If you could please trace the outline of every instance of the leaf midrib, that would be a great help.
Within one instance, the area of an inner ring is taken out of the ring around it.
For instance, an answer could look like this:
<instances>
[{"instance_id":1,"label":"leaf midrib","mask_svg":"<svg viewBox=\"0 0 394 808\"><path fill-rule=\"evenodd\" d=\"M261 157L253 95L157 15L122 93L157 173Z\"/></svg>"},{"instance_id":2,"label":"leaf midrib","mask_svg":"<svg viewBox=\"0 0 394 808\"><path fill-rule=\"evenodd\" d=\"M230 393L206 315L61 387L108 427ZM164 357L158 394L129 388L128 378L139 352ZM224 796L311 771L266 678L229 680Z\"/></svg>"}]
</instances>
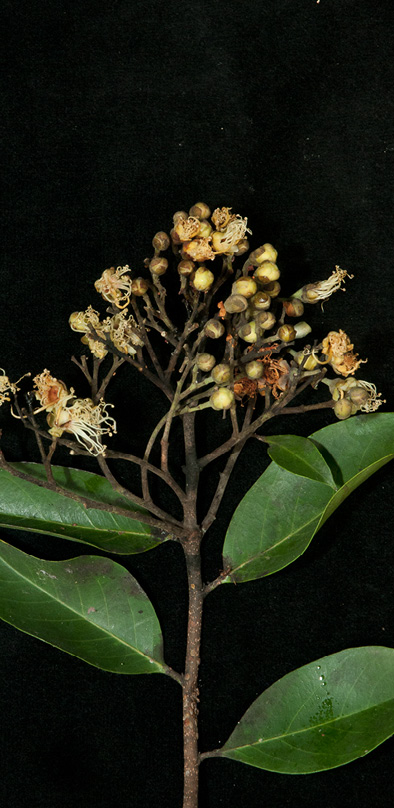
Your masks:
<instances>
[{"instance_id":1,"label":"leaf midrib","mask_svg":"<svg viewBox=\"0 0 394 808\"><path fill-rule=\"evenodd\" d=\"M223 748L222 752L229 752L256 746L262 746L263 744L289 738L307 732L311 732L322 727L326 727L331 724L350 718L355 715L359 716L369 711L374 708L394 703L394 698L393 698L370 706L362 711L355 711L339 717L333 718L312 726L303 728L299 730L295 730L291 732L266 738L242 745L243 746L232 747L229 749Z\"/></svg>"},{"instance_id":2,"label":"leaf midrib","mask_svg":"<svg viewBox=\"0 0 394 808\"><path fill-rule=\"evenodd\" d=\"M325 485L335 491L339 491L338 487L334 482L331 484L322 476L320 471L312 464L295 452L280 444L272 443L273 447L279 447L283 451L300 462L309 469L311 469L314 473L313 477L293 471L291 471L280 464L275 458L270 458L278 465L296 476L300 476ZM325 463L329 472L332 472L321 454L322 461ZM271 457L269 449L268 453ZM319 476L315 477L317 473Z\"/></svg>"},{"instance_id":3,"label":"leaf midrib","mask_svg":"<svg viewBox=\"0 0 394 808\"><path fill-rule=\"evenodd\" d=\"M13 573L17 575L23 580L47 596L73 614L77 615L79 619L83 619L88 625L92 626L106 634L114 640L124 645L129 649L140 655L146 660L154 659L125 641L118 637L110 631L95 623L85 618L86 617L58 598L54 597L51 593L41 587L34 581L24 575L17 570L8 562L1 558L2 563L6 565L11 571ZM155 663L163 669L162 663L155 659ZM56 563L63 563L61 562L50 562L51 564Z\"/></svg>"}]
</instances>

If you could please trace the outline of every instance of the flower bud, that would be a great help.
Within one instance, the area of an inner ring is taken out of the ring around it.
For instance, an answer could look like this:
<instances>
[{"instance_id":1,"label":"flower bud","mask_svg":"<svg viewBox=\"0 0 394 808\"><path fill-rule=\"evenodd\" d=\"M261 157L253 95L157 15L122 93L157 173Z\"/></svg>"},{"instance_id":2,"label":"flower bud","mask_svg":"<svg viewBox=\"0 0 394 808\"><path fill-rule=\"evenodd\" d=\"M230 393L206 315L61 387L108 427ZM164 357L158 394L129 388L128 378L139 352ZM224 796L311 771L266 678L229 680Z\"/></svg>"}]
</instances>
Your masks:
<instances>
[{"instance_id":1,"label":"flower bud","mask_svg":"<svg viewBox=\"0 0 394 808\"><path fill-rule=\"evenodd\" d=\"M224 307L226 311L230 314L237 313L247 310L247 299L243 295L239 294L231 294L224 302Z\"/></svg>"},{"instance_id":2,"label":"flower bud","mask_svg":"<svg viewBox=\"0 0 394 808\"><path fill-rule=\"evenodd\" d=\"M258 265L267 260L270 261L275 262L277 257L277 252L272 244L267 243L254 250L250 255L250 260L254 265Z\"/></svg>"},{"instance_id":3,"label":"flower bud","mask_svg":"<svg viewBox=\"0 0 394 808\"><path fill-rule=\"evenodd\" d=\"M347 398L355 405L359 407L365 404L370 399L370 394L366 388L358 386L353 386L347 394Z\"/></svg>"},{"instance_id":4,"label":"flower bud","mask_svg":"<svg viewBox=\"0 0 394 808\"><path fill-rule=\"evenodd\" d=\"M283 324L278 330L277 335L280 340L284 342L289 342L293 341L296 337L296 330L292 325L288 324Z\"/></svg>"},{"instance_id":5,"label":"flower bud","mask_svg":"<svg viewBox=\"0 0 394 808\"><path fill-rule=\"evenodd\" d=\"M225 410L229 409L232 405L234 401L234 393L230 389L226 388L220 388L212 393L209 400L212 408L215 410Z\"/></svg>"},{"instance_id":6,"label":"flower bud","mask_svg":"<svg viewBox=\"0 0 394 808\"><path fill-rule=\"evenodd\" d=\"M193 261L184 259L179 262L178 267L178 273L182 276L187 276L192 274L195 270L195 264Z\"/></svg>"},{"instance_id":7,"label":"flower bud","mask_svg":"<svg viewBox=\"0 0 394 808\"><path fill-rule=\"evenodd\" d=\"M240 256L244 254L248 251L250 247L249 242L246 238L242 238L237 244L234 249L234 253L236 256Z\"/></svg>"},{"instance_id":8,"label":"flower bud","mask_svg":"<svg viewBox=\"0 0 394 808\"><path fill-rule=\"evenodd\" d=\"M262 363L257 360L253 360L245 364L245 370L248 377L253 380L261 378L263 374L264 368Z\"/></svg>"},{"instance_id":9,"label":"flower bud","mask_svg":"<svg viewBox=\"0 0 394 808\"><path fill-rule=\"evenodd\" d=\"M304 337L312 331L312 329L310 325L304 321L298 321L300 322L294 324L295 338L300 338ZM289 327L292 328L292 326Z\"/></svg>"},{"instance_id":10,"label":"flower bud","mask_svg":"<svg viewBox=\"0 0 394 808\"><path fill-rule=\"evenodd\" d=\"M212 370L216 363L216 359L212 354L206 353L201 353L197 355L196 363L198 368L204 372L208 372Z\"/></svg>"},{"instance_id":11,"label":"flower bud","mask_svg":"<svg viewBox=\"0 0 394 808\"><path fill-rule=\"evenodd\" d=\"M280 273L279 269L276 264L271 261L265 260L259 264L254 274L254 278L256 278L259 282L263 284L267 284L278 279L280 277Z\"/></svg>"},{"instance_id":12,"label":"flower bud","mask_svg":"<svg viewBox=\"0 0 394 808\"><path fill-rule=\"evenodd\" d=\"M298 365L302 365L303 369L308 370L313 370L320 364L314 354L308 354L304 362L303 361L306 354L302 351L293 353L294 358Z\"/></svg>"},{"instance_id":13,"label":"flower bud","mask_svg":"<svg viewBox=\"0 0 394 808\"><path fill-rule=\"evenodd\" d=\"M181 210L174 213L173 218L174 225L181 219L187 219L188 217L188 215L186 211L183 211Z\"/></svg>"},{"instance_id":14,"label":"flower bud","mask_svg":"<svg viewBox=\"0 0 394 808\"><path fill-rule=\"evenodd\" d=\"M350 402L347 398L343 398L335 402L334 409L335 416L340 420L344 420L346 419L357 411L357 407Z\"/></svg>"},{"instance_id":15,"label":"flower bud","mask_svg":"<svg viewBox=\"0 0 394 808\"><path fill-rule=\"evenodd\" d=\"M237 279L234 283L232 287L232 294L234 295L239 294L246 298L252 297L257 291L257 285L253 278L245 276Z\"/></svg>"},{"instance_id":16,"label":"flower bud","mask_svg":"<svg viewBox=\"0 0 394 808\"><path fill-rule=\"evenodd\" d=\"M215 339L219 338L224 334L225 330L223 323L215 319L211 319L206 323L204 331L205 335L210 338Z\"/></svg>"},{"instance_id":17,"label":"flower bud","mask_svg":"<svg viewBox=\"0 0 394 808\"><path fill-rule=\"evenodd\" d=\"M195 217L201 219L207 219L211 216L211 211L207 204L202 202L198 202L190 208L189 212L189 216Z\"/></svg>"},{"instance_id":18,"label":"flower bud","mask_svg":"<svg viewBox=\"0 0 394 808\"><path fill-rule=\"evenodd\" d=\"M296 317L301 316L304 312L304 306L301 300L297 298L291 298L282 302L285 309L287 316L292 317Z\"/></svg>"},{"instance_id":19,"label":"flower bud","mask_svg":"<svg viewBox=\"0 0 394 808\"><path fill-rule=\"evenodd\" d=\"M269 294L265 291L260 291L256 292L253 296L250 301L251 305L258 311L269 309L271 302L271 298Z\"/></svg>"},{"instance_id":20,"label":"flower bud","mask_svg":"<svg viewBox=\"0 0 394 808\"><path fill-rule=\"evenodd\" d=\"M133 279L130 286L132 294L136 296L143 296L147 292L149 288L149 284L147 280L141 277Z\"/></svg>"},{"instance_id":21,"label":"flower bud","mask_svg":"<svg viewBox=\"0 0 394 808\"><path fill-rule=\"evenodd\" d=\"M246 342L250 343L254 343L259 339L260 333L260 326L253 320L248 323L244 325L238 330L238 334L240 338Z\"/></svg>"},{"instance_id":22,"label":"flower bud","mask_svg":"<svg viewBox=\"0 0 394 808\"><path fill-rule=\"evenodd\" d=\"M194 287L197 291L204 292L208 291L211 287L214 281L214 274L210 270L203 266L197 269L192 278L192 282Z\"/></svg>"},{"instance_id":23,"label":"flower bud","mask_svg":"<svg viewBox=\"0 0 394 808\"><path fill-rule=\"evenodd\" d=\"M281 288L279 282L275 280L276 281L271 281L270 283L264 284L264 291L268 293L269 294L271 298L275 298L280 294Z\"/></svg>"},{"instance_id":24,"label":"flower bud","mask_svg":"<svg viewBox=\"0 0 394 808\"><path fill-rule=\"evenodd\" d=\"M209 221L205 220L201 220L200 226L198 231L197 233L197 237L205 238L209 237L213 229Z\"/></svg>"},{"instance_id":25,"label":"flower bud","mask_svg":"<svg viewBox=\"0 0 394 808\"><path fill-rule=\"evenodd\" d=\"M220 363L213 368L211 375L214 380L218 384L225 384L231 380L231 369L229 365L224 363Z\"/></svg>"},{"instance_id":26,"label":"flower bud","mask_svg":"<svg viewBox=\"0 0 394 808\"><path fill-rule=\"evenodd\" d=\"M159 256L152 259L149 264L149 269L153 275L159 276L163 275L167 271L168 265L168 259Z\"/></svg>"},{"instance_id":27,"label":"flower bud","mask_svg":"<svg viewBox=\"0 0 394 808\"><path fill-rule=\"evenodd\" d=\"M155 235L152 241L153 247L159 251L164 251L169 247L170 243L170 239L168 235L163 231L158 231Z\"/></svg>"},{"instance_id":28,"label":"flower bud","mask_svg":"<svg viewBox=\"0 0 394 808\"><path fill-rule=\"evenodd\" d=\"M276 322L274 314L270 311L260 311L255 317L255 321L258 326L264 330L268 330L272 328Z\"/></svg>"}]
</instances>

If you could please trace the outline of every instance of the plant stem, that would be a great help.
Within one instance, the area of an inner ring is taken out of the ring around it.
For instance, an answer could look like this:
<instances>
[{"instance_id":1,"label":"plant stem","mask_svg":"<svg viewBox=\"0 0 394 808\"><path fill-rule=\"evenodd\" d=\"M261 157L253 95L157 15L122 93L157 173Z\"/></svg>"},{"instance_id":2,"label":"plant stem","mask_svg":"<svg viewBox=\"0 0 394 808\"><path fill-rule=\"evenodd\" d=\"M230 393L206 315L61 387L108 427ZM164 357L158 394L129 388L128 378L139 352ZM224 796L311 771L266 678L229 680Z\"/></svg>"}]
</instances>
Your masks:
<instances>
[{"instance_id":1,"label":"plant stem","mask_svg":"<svg viewBox=\"0 0 394 808\"><path fill-rule=\"evenodd\" d=\"M183 808L197 808L198 802L199 756L198 743L198 703L199 699L198 680L200 657L201 630L203 602L203 590L201 576L201 558L200 554L201 536L200 531L195 531L184 543L184 548L188 581L189 598L186 661L183 688L183 727L184 749L184 789Z\"/></svg>"}]
</instances>

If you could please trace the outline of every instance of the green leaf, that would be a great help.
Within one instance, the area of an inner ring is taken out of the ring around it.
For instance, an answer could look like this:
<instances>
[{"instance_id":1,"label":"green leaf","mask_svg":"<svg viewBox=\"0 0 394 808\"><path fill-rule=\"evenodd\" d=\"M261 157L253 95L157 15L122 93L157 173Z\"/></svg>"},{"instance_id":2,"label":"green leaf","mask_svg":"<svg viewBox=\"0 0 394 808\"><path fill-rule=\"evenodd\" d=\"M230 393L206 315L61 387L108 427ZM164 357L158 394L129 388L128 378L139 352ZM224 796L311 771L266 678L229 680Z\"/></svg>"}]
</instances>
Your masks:
<instances>
[{"instance_id":1,"label":"green leaf","mask_svg":"<svg viewBox=\"0 0 394 808\"><path fill-rule=\"evenodd\" d=\"M335 489L337 488L332 476L332 472L315 444L307 438L295 435L280 435L267 438L269 445L268 453L272 460L280 466L290 472L325 484Z\"/></svg>"},{"instance_id":2,"label":"green leaf","mask_svg":"<svg viewBox=\"0 0 394 808\"><path fill-rule=\"evenodd\" d=\"M236 760L270 771L292 774L305 774L338 767L368 753L394 733L394 649L376 645L349 649L317 660L288 674L267 689L249 708L224 746L216 754Z\"/></svg>"},{"instance_id":3,"label":"green leaf","mask_svg":"<svg viewBox=\"0 0 394 808\"><path fill-rule=\"evenodd\" d=\"M314 443L329 466L338 489L334 492L327 484L289 472L273 462L247 493L234 513L226 535L223 551L225 569L232 570L224 582L242 582L259 578L274 573L291 563L305 551L317 531L331 514L357 486L394 457L394 413L374 413L335 423L311 435L309 441Z\"/></svg>"},{"instance_id":4,"label":"green leaf","mask_svg":"<svg viewBox=\"0 0 394 808\"><path fill-rule=\"evenodd\" d=\"M0 470L0 526L8 527L47 534L85 543L108 552L127 554L132 554L151 549L164 541L152 528L138 520L138 514L146 512L131 504L129 500L114 492L109 482L103 477L86 471L54 466L53 473L56 482L68 491L97 502L119 507L130 512L130 517L104 511L88 508L69 498L13 476L4 470ZM41 480L46 480L45 471L41 463L15 463L14 467Z\"/></svg>"},{"instance_id":5,"label":"green leaf","mask_svg":"<svg viewBox=\"0 0 394 808\"><path fill-rule=\"evenodd\" d=\"M162 649L162 637L159 623L152 604L135 579L118 563L101 557L85 556L64 561L50 562L28 555L6 543L0 541L0 617L17 628L106 671L129 674L166 672Z\"/></svg>"}]
</instances>

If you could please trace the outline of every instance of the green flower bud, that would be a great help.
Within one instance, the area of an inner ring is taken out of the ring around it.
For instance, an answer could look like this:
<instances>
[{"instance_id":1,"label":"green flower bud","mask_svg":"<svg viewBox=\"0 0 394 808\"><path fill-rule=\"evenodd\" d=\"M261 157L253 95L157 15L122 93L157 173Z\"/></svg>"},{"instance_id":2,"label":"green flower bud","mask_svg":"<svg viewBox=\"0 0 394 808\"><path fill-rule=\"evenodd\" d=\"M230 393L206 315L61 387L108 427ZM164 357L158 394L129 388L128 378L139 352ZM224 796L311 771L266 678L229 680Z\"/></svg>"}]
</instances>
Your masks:
<instances>
[{"instance_id":1,"label":"green flower bud","mask_svg":"<svg viewBox=\"0 0 394 808\"><path fill-rule=\"evenodd\" d=\"M217 339L223 335L225 331L225 327L221 321L215 319L211 319L206 323L204 331L206 336L213 339Z\"/></svg>"},{"instance_id":2,"label":"green flower bud","mask_svg":"<svg viewBox=\"0 0 394 808\"><path fill-rule=\"evenodd\" d=\"M226 388L220 388L212 393L209 400L212 408L215 410L225 410L229 409L232 405L234 401L234 393L230 389Z\"/></svg>"},{"instance_id":3,"label":"green flower bud","mask_svg":"<svg viewBox=\"0 0 394 808\"><path fill-rule=\"evenodd\" d=\"M188 215L186 211L181 210L174 213L173 218L174 226L179 220L180 219L187 219L188 217Z\"/></svg>"},{"instance_id":4,"label":"green flower bud","mask_svg":"<svg viewBox=\"0 0 394 808\"><path fill-rule=\"evenodd\" d=\"M304 312L304 306L301 300L297 298L291 298L282 302L285 309L287 316L292 317L296 317L301 316Z\"/></svg>"},{"instance_id":5,"label":"green flower bud","mask_svg":"<svg viewBox=\"0 0 394 808\"><path fill-rule=\"evenodd\" d=\"M280 340L284 342L289 342L293 341L296 337L296 330L292 325L288 324L283 324L278 330L277 335Z\"/></svg>"},{"instance_id":6,"label":"green flower bud","mask_svg":"<svg viewBox=\"0 0 394 808\"><path fill-rule=\"evenodd\" d=\"M160 276L164 274L167 270L168 266L168 262L166 258L158 256L152 259L149 264L149 269L153 275Z\"/></svg>"},{"instance_id":7,"label":"green flower bud","mask_svg":"<svg viewBox=\"0 0 394 808\"><path fill-rule=\"evenodd\" d=\"M197 237L202 238L208 238L210 235L213 229L210 223L205 218L203 221L202 219L197 235Z\"/></svg>"},{"instance_id":8,"label":"green flower bud","mask_svg":"<svg viewBox=\"0 0 394 808\"><path fill-rule=\"evenodd\" d=\"M277 257L277 252L272 244L266 243L254 251L250 255L250 260L254 265L258 265L265 261L270 261L275 262Z\"/></svg>"},{"instance_id":9,"label":"green flower bud","mask_svg":"<svg viewBox=\"0 0 394 808\"><path fill-rule=\"evenodd\" d=\"M269 294L265 291L259 291L251 298L250 302L253 307L258 310L265 310L270 308L271 302L271 298Z\"/></svg>"},{"instance_id":10,"label":"green flower bud","mask_svg":"<svg viewBox=\"0 0 394 808\"><path fill-rule=\"evenodd\" d=\"M246 342L250 343L254 343L259 339L260 335L260 328L254 319L249 322L238 330L238 334L240 338Z\"/></svg>"},{"instance_id":11,"label":"green flower bud","mask_svg":"<svg viewBox=\"0 0 394 808\"><path fill-rule=\"evenodd\" d=\"M241 312L246 310L248 304L246 299L243 295L239 294L233 294L224 301L224 307L227 312L231 314Z\"/></svg>"},{"instance_id":12,"label":"green flower bud","mask_svg":"<svg viewBox=\"0 0 394 808\"><path fill-rule=\"evenodd\" d=\"M357 407L350 402L347 398L343 398L335 402L334 409L335 416L340 420L344 420L346 419L357 411Z\"/></svg>"},{"instance_id":13,"label":"green flower bud","mask_svg":"<svg viewBox=\"0 0 394 808\"><path fill-rule=\"evenodd\" d=\"M245 364L245 370L248 377L253 380L261 378L263 374L264 368L262 363L257 360L253 360Z\"/></svg>"},{"instance_id":14,"label":"green flower bud","mask_svg":"<svg viewBox=\"0 0 394 808\"><path fill-rule=\"evenodd\" d=\"M231 379L231 369L229 365L224 363L220 363L213 368L211 375L214 381L218 384L224 384L228 383Z\"/></svg>"},{"instance_id":15,"label":"green flower bud","mask_svg":"<svg viewBox=\"0 0 394 808\"><path fill-rule=\"evenodd\" d=\"M179 262L177 269L178 269L178 273L182 276L187 276L192 274L195 270L195 264L193 261L184 259Z\"/></svg>"},{"instance_id":16,"label":"green flower bud","mask_svg":"<svg viewBox=\"0 0 394 808\"><path fill-rule=\"evenodd\" d=\"M143 296L147 292L149 288L149 284L147 280L141 277L132 280L130 286L132 294L136 296Z\"/></svg>"},{"instance_id":17,"label":"green flower bud","mask_svg":"<svg viewBox=\"0 0 394 808\"><path fill-rule=\"evenodd\" d=\"M232 295L241 295L246 298L251 298L257 291L257 286L256 282L253 278L249 277L241 277L235 281L232 287Z\"/></svg>"},{"instance_id":18,"label":"green flower bud","mask_svg":"<svg viewBox=\"0 0 394 808\"><path fill-rule=\"evenodd\" d=\"M208 372L212 370L216 363L216 359L212 354L206 353L201 353L197 355L196 363L198 368L204 372Z\"/></svg>"},{"instance_id":19,"label":"green flower bud","mask_svg":"<svg viewBox=\"0 0 394 808\"><path fill-rule=\"evenodd\" d=\"M370 398L370 394L367 389L359 386L353 386L349 391L346 396L353 404L357 406L357 408L361 406L367 402Z\"/></svg>"},{"instance_id":20,"label":"green flower bud","mask_svg":"<svg viewBox=\"0 0 394 808\"><path fill-rule=\"evenodd\" d=\"M265 330L271 329L274 325L276 321L274 314L270 311L260 311L255 317L256 324L261 328Z\"/></svg>"},{"instance_id":21,"label":"green flower bud","mask_svg":"<svg viewBox=\"0 0 394 808\"><path fill-rule=\"evenodd\" d=\"M264 284L264 291L268 293L269 294L271 298L275 298L280 294L281 288L279 282L275 280L276 281L271 281L270 283Z\"/></svg>"},{"instance_id":22,"label":"green flower bud","mask_svg":"<svg viewBox=\"0 0 394 808\"><path fill-rule=\"evenodd\" d=\"M317 358L312 354L308 355L303 364L303 369L308 370L314 370L319 364ZM294 358L298 365L301 365L304 359L305 355L303 351L297 352L299 353L294 352L293 354Z\"/></svg>"},{"instance_id":23,"label":"green flower bud","mask_svg":"<svg viewBox=\"0 0 394 808\"><path fill-rule=\"evenodd\" d=\"M202 202L198 202L190 208L189 212L189 216L195 217L201 219L207 219L211 216L211 211L207 204Z\"/></svg>"},{"instance_id":24,"label":"green flower bud","mask_svg":"<svg viewBox=\"0 0 394 808\"><path fill-rule=\"evenodd\" d=\"M248 252L250 245L249 246L249 241L245 238L239 241L235 247L234 252L236 256L240 256Z\"/></svg>"},{"instance_id":25,"label":"green flower bud","mask_svg":"<svg viewBox=\"0 0 394 808\"><path fill-rule=\"evenodd\" d=\"M265 284L275 281L280 277L280 273L279 269L276 264L271 261L266 260L259 264L254 274L254 276L260 283Z\"/></svg>"},{"instance_id":26,"label":"green flower bud","mask_svg":"<svg viewBox=\"0 0 394 808\"><path fill-rule=\"evenodd\" d=\"M214 274L210 270L203 266L197 269L192 278L192 282L194 287L197 291L204 292L208 291L211 287L214 281Z\"/></svg>"},{"instance_id":27,"label":"green flower bud","mask_svg":"<svg viewBox=\"0 0 394 808\"><path fill-rule=\"evenodd\" d=\"M304 321L298 321L300 322L294 324L295 338L300 338L304 337L312 331L312 329L310 325ZM292 326L289 327L292 328Z\"/></svg>"},{"instance_id":28,"label":"green flower bud","mask_svg":"<svg viewBox=\"0 0 394 808\"><path fill-rule=\"evenodd\" d=\"M168 235L163 231L158 231L155 235L152 241L152 244L154 248L160 251L164 251L169 247L170 243L170 239Z\"/></svg>"}]
</instances>

